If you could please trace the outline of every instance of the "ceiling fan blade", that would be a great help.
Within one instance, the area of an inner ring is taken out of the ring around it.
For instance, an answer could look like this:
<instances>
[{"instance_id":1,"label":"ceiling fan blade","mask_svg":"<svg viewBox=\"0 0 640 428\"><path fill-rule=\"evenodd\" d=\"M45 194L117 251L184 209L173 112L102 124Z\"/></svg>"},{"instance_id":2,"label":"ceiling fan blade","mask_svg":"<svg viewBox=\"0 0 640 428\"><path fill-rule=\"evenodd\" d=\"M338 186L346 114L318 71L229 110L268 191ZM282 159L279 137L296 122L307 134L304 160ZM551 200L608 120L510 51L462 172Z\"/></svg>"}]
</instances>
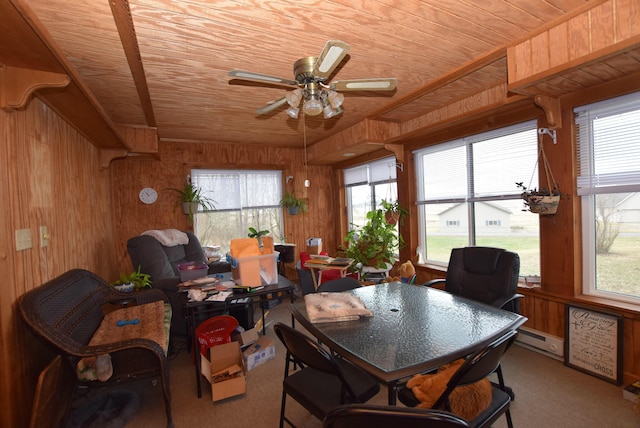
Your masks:
<instances>
[{"instance_id":1,"label":"ceiling fan blade","mask_svg":"<svg viewBox=\"0 0 640 428\"><path fill-rule=\"evenodd\" d=\"M253 72L246 71L240 70L233 70L229 72L228 71L228 75L239 79L246 80L265 82L276 84L293 85L298 85L298 82L293 80L276 77Z\"/></svg>"},{"instance_id":2,"label":"ceiling fan blade","mask_svg":"<svg viewBox=\"0 0 640 428\"><path fill-rule=\"evenodd\" d=\"M316 61L312 75L321 79L325 79L329 77L344 58L350 50L350 46L346 43L338 40L329 40L325 45L322 51Z\"/></svg>"},{"instance_id":3,"label":"ceiling fan blade","mask_svg":"<svg viewBox=\"0 0 640 428\"><path fill-rule=\"evenodd\" d=\"M281 106L287 102L286 98L284 96L283 98L268 103L264 106L254 111L258 114L265 114Z\"/></svg>"},{"instance_id":4,"label":"ceiling fan blade","mask_svg":"<svg viewBox=\"0 0 640 428\"><path fill-rule=\"evenodd\" d=\"M393 78L373 78L371 79L360 79L337 81L331 83L331 89L338 91L389 91L394 90L397 86L397 79Z\"/></svg>"}]
</instances>

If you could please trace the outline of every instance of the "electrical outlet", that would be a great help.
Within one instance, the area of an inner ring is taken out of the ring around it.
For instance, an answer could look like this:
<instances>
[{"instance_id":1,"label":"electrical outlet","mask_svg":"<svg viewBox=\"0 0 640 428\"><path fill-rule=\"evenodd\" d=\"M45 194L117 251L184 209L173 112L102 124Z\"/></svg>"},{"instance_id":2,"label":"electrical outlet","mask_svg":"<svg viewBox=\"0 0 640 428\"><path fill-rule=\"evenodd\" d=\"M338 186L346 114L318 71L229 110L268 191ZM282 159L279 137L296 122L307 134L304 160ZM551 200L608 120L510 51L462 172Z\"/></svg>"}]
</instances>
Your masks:
<instances>
[{"instance_id":1,"label":"electrical outlet","mask_svg":"<svg viewBox=\"0 0 640 428\"><path fill-rule=\"evenodd\" d=\"M40 234L40 246L41 248L46 247L48 246L50 238L50 236L47 229L47 226L40 226L39 230Z\"/></svg>"},{"instance_id":2,"label":"electrical outlet","mask_svg":"<svg viewBox=\"0 0 640 428\"><path fill-rule=\"evenodd\" d=\"M19 251L25 250L31 248L32 248L32 243L30 229L25 229L15 230L16 250Z\"/></svg>"}]
</instances>

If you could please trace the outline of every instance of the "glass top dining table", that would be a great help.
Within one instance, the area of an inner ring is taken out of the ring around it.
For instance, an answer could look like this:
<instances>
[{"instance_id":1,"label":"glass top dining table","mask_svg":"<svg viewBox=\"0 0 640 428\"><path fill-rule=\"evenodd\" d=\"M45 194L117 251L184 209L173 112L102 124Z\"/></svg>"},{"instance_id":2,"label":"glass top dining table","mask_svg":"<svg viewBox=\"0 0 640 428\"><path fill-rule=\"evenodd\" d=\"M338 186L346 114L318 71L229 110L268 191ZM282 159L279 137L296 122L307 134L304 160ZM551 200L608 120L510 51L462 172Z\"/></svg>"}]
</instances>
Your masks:
<instances>
[{"instance_id":1,"label":"glass top dining table","mask_svg":"<svg viewBox=\"0 0 640 428\"><path fill-rule=\"evenodd\" d=\"M517 314L464 298L433 288L396 282L358 288L347 292L358 296L373 313L372 317L349 321L314 323L310 322L304 299L291 304L291 311L295 319L313 335L334 351L388 385L389 389L389 405L395 404L397 383L402 379L431 370L481 349L507 332L517 328L526 322L527 318Z\"/></svg>"}]
</instances>

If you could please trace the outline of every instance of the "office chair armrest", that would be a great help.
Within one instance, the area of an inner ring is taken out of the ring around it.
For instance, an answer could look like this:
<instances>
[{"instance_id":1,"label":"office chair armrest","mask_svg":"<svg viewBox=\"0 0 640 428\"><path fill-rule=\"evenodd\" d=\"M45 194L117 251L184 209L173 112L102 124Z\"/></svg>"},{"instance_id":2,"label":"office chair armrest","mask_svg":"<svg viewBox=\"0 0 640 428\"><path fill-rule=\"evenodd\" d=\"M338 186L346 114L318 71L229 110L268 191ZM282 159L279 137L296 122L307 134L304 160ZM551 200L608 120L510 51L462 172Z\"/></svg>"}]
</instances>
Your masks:
<instances>
[{"instance_id":1,"label":"office chair armrest","mask_svg":"<svg viewBox=\"0 0 640 428\"><path fill-rule=\"evenodd\" d=\"M443 278L438 278L440 279L434 279L422 284L424 286L431 287L435 285L445 284L446 282L447 281Z\"/></svg>"},{"instance_id":2,"label":"office chair armrest","mask_svg":"<svg viewBox=\"0 0 640 428\"><path fill-rule=\"evenodd\" d=\"M517 299L524 298L525 296L521 294L517 293L509 297L503 298L498 299L492 303L492 307L493 306L500 308L503 308L509 303Z\"/></svg>"}]
</instances>

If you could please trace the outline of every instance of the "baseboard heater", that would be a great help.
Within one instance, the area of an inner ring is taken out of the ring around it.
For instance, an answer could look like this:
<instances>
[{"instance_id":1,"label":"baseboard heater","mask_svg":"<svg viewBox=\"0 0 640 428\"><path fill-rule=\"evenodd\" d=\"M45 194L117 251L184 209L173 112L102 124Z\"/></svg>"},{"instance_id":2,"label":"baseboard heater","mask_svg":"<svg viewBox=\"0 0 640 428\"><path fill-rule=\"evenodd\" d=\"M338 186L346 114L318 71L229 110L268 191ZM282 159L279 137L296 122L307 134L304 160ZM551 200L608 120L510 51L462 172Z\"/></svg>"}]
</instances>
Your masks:
<instances>
[{"instance_id":1,"label":"baseboard heater","mask_svg":"<svg viewBox=\"0 0 640 428\"><path fill-rule=\"evenodd\" d=\"M564 348L564 343L563 339L537 330L526 327L520 327L516 342L524 347L559 360L563 360Z\"/></svg>"}]
</instances>

